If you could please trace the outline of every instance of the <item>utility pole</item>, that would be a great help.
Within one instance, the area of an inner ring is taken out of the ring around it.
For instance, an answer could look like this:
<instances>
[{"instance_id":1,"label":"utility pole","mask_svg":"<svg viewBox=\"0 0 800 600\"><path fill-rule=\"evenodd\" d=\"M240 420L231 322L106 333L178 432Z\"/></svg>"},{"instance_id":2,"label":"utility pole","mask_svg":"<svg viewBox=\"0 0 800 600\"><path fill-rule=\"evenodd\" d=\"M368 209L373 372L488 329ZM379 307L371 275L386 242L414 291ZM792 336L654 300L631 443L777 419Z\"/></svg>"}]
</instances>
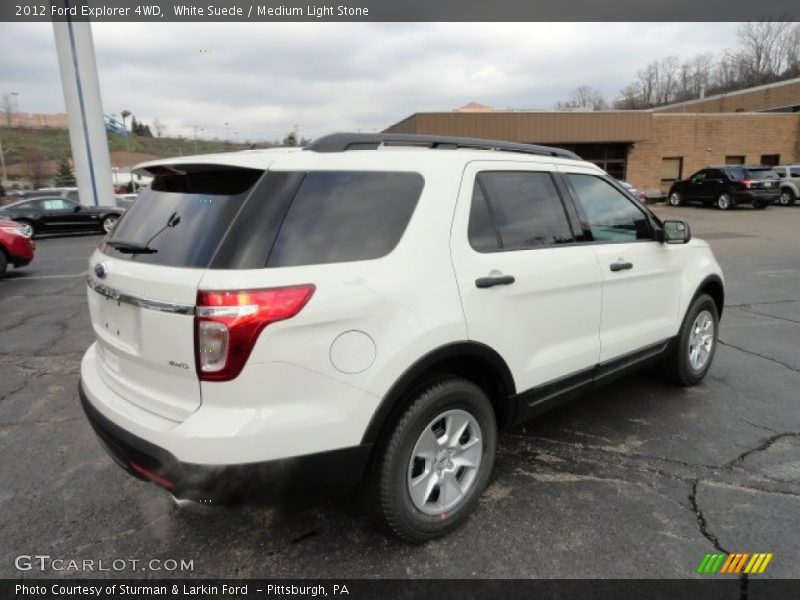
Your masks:
<instances>
[{"instance_id":1,"label":"utility pole","mask_svg":"<svg viewBox=\"0 0 800 600\"><path fill-rule=\"evenodd\" d=\"M197 138L198 140L197 134L199 127L195 125L191 127L193 127L194 139L194 153L196 154L198 153Z\"/></svg>"},{"instance_id":2,"label":"utility pole","mask_svg":"<svg viewBox=\"0 0 800 600\"><path fill-rule=\"evenodd\" d=\"M6 167L3 148L2 145L2 141L0 138L0 166L2 169L2 183L4 187L7 182L7 176Z\"/></svg>"}]
</instances>

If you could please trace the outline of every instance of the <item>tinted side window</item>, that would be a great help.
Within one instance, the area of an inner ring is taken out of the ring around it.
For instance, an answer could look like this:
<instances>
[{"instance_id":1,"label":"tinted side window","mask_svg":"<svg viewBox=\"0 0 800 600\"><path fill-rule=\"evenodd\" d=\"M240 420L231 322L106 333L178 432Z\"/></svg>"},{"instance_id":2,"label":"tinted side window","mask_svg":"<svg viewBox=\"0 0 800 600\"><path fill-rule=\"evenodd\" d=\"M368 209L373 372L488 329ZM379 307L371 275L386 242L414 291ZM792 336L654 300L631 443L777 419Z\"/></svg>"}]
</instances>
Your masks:
<instances>
[{"instance_id":1,"label":"tinted side window","mask_svg":"<svg viewBox=\"0 0 800 600\"><path fill-rule=\"evenodd\" d=\"M738 181L746 179L747 175L746 171L742 168L738 167L733 167L735 168L730 168L726 170L727 175L731 180Z\"/></svg>"},{"instance_id":2,"label":"tinted side window","mask_svg":"<svg viewBox=\"0 0 800 600\"><path fill-rule=\"evenodd\" d=\"M575 190L587 220L594 241L629 241L647 239L653 239L652 231L645 213L634 205L632 201L606 181L596 176L570 173L567 177Z\"/></svg>"},{"instance_id":3,"label":"tinted side window","mask_svg":"<svg viewBox=\"0 0 800 600\"><path fill-rule=\"evenodd\" d=\"M481 172L476 179L469 228L469 242L476 251L485 252L499 249L516 250L572 242L573 237L562 202L549 173L543 172Z\"/></svg>"},{"instance_id":4,"label":"tinted side window","mask_svg":"<svg viewBox=\"0 0 800 600\"><path fill-rule=\"evenodd\" d=\"M494 222L489 212L488 202L482 191L481 186L476 183L473 192L468 230L468 238L471 246L476 250L480 252L487 252L495 250L501 247L501 240L496 230Z\"/></svg>"},{"instance_id":5,"label":"tinted side window","mask_svg":"<svg viewBox=\"0 0 800 600\"><path fill-rule=\"evenodd\" d=\"M790 171L790 176L793 177L800 177L800 168L791 168Z\"/></svg>"},{"instance_id":6,"label":"tinted side window","mask_svg":"<svg viewBox=\"0 0 800 600\"><path fill-rule=\"evenodd\" d=\"M268 259L267 267L282 267L375 259L384 256L393 250L404 233L419 199L424 183L420 174L405 172L311 172L306 175L293 200Z\"/></svg>"},{"instance_id":7,"label":"tinted side window","mask_svg":"<svg viewBox=\"0 0 800 600\"><path fill-rule=\"evenodd\" d=\"M41 201L42 204L45 210L51 211L56 210L65 210L73 207L72 205L64 200L59 198L60 199L46 199Z\"/></svg>"},{"instance_id":8,"label":"tinted side window","mask_svg":"<svg viewBox=\"0 0 800 600\"><path fill-rule=\"evenodd\" d=\"M708 175L708 171L706 170L702 170L692 175L690 179L696 181L700 181L704 180L707 176Z\"/></svg>"}]
</instances>

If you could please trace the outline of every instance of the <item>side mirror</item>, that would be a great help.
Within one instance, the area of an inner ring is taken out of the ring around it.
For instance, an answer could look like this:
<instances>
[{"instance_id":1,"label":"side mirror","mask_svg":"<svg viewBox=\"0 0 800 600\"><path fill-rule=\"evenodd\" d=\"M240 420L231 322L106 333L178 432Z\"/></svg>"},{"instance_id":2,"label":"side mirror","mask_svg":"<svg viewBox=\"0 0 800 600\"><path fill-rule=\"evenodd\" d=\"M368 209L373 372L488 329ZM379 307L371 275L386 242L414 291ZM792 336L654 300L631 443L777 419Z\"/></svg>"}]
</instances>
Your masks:
<instances>
[{"instance_id":1,"label":"side mirror","mask_svg":"<svg viewBox=\"0 0 800 600\"><path fill-rule=\"evenodd\" d=\"M75 205L73 209L74 212L78 212L81 211L82 208L81 205Z\"/></svg>"},{"instance_id":2,"label":"side mirror","mask_svg":"<svg viewBox=\"0 0 800 600\"><path fill-rule=\"evenodd\" d=\"M685 221L677 220L668 220L663 222L663 242L671 244L683 244L688 243L691 239L691 233L689 225Z\"/></svg>"}]
</instances>

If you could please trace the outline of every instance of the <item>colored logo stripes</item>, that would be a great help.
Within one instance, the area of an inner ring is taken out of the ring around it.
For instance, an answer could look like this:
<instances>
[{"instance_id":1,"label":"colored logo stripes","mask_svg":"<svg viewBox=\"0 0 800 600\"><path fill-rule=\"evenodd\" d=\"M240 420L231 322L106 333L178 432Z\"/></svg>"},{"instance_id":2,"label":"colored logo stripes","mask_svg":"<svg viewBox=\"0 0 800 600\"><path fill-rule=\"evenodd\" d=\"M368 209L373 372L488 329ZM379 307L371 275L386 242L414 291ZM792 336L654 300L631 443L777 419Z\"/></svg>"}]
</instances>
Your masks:
<instances>
[{"instance_id":1,"label":"colored logo stripes","mask_svg":"<svg viewBox=\"0 0 800 600\"><path fill-rule=\"evenodd\" d=\"M750 574L763 573L773 556L773 553L733 553L729 554L721 553L715 554L706 554L695 572L702 574L733 574L746 573Z\"/></svg>"}]
</instances>

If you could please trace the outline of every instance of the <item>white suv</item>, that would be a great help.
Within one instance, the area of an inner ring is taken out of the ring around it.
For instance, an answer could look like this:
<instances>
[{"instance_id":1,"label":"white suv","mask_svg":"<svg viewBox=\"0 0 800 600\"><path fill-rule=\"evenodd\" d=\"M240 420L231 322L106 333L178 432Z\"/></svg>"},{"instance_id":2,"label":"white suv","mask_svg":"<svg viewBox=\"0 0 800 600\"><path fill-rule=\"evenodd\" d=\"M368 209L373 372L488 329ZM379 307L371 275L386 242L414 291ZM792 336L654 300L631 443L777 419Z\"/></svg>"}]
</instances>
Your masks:
<instances>
[{"instance_id":1,"label":"white suv","mask_svg":"<svg viewBox=\"0 0 800 600\"><path fill-rule=\"evenodd\" d=\"M724 294L722 272L706 242L692 238L685 222L661 221L598 167L556 148L467 139L380 134L338 134L323 138L305 149L277 149L169 159L139 165L154 181L91 258L88 297L96 340L82 360L80 390L85 413L110 452L130 473L160 485L179 498L217 500L245 487L284 492L328 482L341 487L366 479L376 512L394 533L409 541L423 541L454 529L474 508L491 474L498 430L524 420L634 368L657 361L678 384L695 385L706 375L714 354Z\"/></svg>"}]
</instances>

